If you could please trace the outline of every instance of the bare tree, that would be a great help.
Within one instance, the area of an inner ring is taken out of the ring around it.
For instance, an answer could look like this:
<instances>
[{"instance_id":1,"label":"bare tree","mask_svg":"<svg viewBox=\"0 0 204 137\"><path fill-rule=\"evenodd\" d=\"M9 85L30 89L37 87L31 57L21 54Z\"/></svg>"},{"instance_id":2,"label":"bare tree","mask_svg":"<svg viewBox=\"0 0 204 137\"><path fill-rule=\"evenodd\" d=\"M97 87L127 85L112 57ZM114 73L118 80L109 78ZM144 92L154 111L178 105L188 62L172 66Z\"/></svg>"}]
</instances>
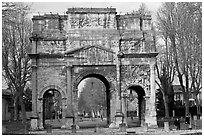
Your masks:
<instances>
[{"instance_id":1,"label":"bare tree","mask_svg":"<svg viewBox=\"0 0 204 137\"><path fill-rule=\"evenodd\" d=\"M165 43L166 44L161 46L163 47L159 47L160 53L160 54L157 59L156 67L157 77L158 75L158 80L156 80L157 85L158 85L163 96L164 105L165 109L165 117L168 118L169 118L169 107L171 107L173 104L173 94L174 96L173 89L173 83L175 75L175 67L173 61L172 50L169 48L168 43L168 39L165 34L162 34L161 37L164 38ZM170 105L171 103L171 106Z\"/></svg>"},{"instance_id":2,"label":"bare tree","mask_svg":"<svg viewBox=\"0 0 204 137\"><path fill-rule=\"evenodd\" d=\"M23 99L24 94L25 86L30 77L31 71L30 63L31 63L27 53L30 51L30 43L29 39L31 31L31 21L26 18L27 12L29 9L29 7L24 5L21 3L17 3L5 2L7 3L2 3L2 60L3 76L12 90L14 102L14 120L18 120L18 107L19 103L20 103L22 115L22 122L24 123L26 122L26 118L25 105Z\"/></svg>"},{"instance_id":3,"label":"bare tree","mask_svg":"<svg viewBox=\"0 0 204 137\"><path fill-rule=\"evenodd\" d=\"M194 62L197 60L192 60L192 56L197 54L195 52L195 49L192 48L193 44L197 44L195 45L201 47L201 40L199 35L194 35L199 32L197 31L199 30L194 27L197 26L201 26L200 22L198 22L199 18L201 18L201 16L196 16L197 14L201 12L201 4L192 2L190 3L185 2L177 3L172 2L170 3L164 3L160 9L158 13L158 17L159 25L161 30L166 33L171 42L170 46L173 50L173 58L177 76L179 80L181 86L185 101L185 105L186 115L189 114L189 96L191 91L189 90L190 88L190 84L192 80L190 73L190 68L193 69L193 67L189 67L191 63L189 62ZM194 67L195 71L200 69ZM198 42L196 43L192 40L194 39Z\"/></svg>"}]
</instances>

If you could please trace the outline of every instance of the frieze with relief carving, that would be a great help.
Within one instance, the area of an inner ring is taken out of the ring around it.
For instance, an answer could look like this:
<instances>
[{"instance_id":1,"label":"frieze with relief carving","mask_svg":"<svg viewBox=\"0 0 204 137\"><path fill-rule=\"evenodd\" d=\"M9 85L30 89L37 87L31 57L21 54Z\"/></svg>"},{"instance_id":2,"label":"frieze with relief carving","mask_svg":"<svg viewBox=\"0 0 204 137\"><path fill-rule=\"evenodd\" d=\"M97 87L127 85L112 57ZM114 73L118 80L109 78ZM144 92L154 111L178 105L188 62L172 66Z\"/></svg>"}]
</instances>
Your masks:
<instances>
[{"instance_id":1,"label":"frieze with relief carving","mask_svg":"<svg viewBox=\"0 0 204 137\"><path fill-rule=\"evenodd\" d=\"M121 41L121 50L125 53L136 53L137 51L137 53L142 51L142 41L140 40L130 40L126 41Z\"/></svg>"},{"instance_id":2,"label":"frieze with relief carving","mask_svg":"<svg viewBox=\"0 0 204 137\"><path fill-rule=\"evenodd\" d=\"M66 48L67 50L81 47L96 46L100 47L98 46L109 48L113 46L108 42L111 41L106 39L96 40L72 40L68 39L66 42ZM112 45L115 47L116 47L116 45Z\"/></svg>"},{"instance_id":3,"label":"frieze with relief carving","mask_svg":"<svg viewBox=\"0 0 204 137\"><path fill-rule=\"evenodd\" d=\"M116 23L115 20L115 14L95 14L91 13L93 14L70 14L71 18L70 16L70 20L71 28L73 29L82 28L86 29L87 28L91 29L90 28L94 29L92 28L115 28L116 25L114 24Z\"/></svg>"},{"instance_id":4,"label":"frieze with relief carving","mask_svg":"<svg viewBox=\"0 0 204 137\"><path fill-rule=\"evenodd\" d=\"M40 44L38 46L38 53L51 53L49 54L56 53L60 53L64 52L66 47L65 46L65 41L56 41L53 40L49 41L40 41Z\"/></svg>"},{"instance_id":5,"label":"frieze with relief carving","mask_svg":"<svg viewBox=\"0 0 204 137\"><path fill-rule=\"evenodd\" d=\"M96 46L90 46L90 47L83 50L81 50L75 54L74 55L75 58L78 58L79 62L81 63L79 64L88 65L99 65L110 64L114 64L115 60L114 56L114 52L109 51Z\"/></svg>"},{"instance_id":6,"label":"frieze with relief carving","mask_svg":"<svg viewBox=\"0 0 204 137\"><path fill-rule=\"evenodd\" d=\"M142 65L122 65L121 68L121 77L122 81L121 90L124 91L127 87L128 86L132 84L139 85L144 88L145 91L149 91L150 89L150 66L148 64L144 64Z\"/></svg>"}]
</instances>

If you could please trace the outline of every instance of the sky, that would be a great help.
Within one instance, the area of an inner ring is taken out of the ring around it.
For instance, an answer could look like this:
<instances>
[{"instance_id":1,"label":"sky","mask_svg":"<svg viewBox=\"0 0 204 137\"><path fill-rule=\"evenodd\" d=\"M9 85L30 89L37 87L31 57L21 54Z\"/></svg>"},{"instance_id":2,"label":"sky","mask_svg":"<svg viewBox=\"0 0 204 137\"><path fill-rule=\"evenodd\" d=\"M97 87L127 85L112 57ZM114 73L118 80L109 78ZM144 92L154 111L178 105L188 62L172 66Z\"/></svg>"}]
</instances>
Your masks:
<instances>
[{"instance_id":1,"label":"sky","mask_svg":"<svg viewBox=\"0 0 204 137\"><path fill-rule=\"evenodd\" d=\"M49 12L63 14L67 11L68 8L77 7L86 7L91 8L89 7L102 8L111 7L116 8L117 13L119 14L123 14L129 12L129 13L133 11L134 10L138 10L139 6L143 3L141 2L108 2L102 1L104 2L31 2L33 3L29 2L28 4L32 4L32 10L34 15L39 15L39 14L43 15L45 13L51 13ZM150 10L154 19L155 19L155 15L157 11L157 10L161 4L161 2L144 2L148 9L149 10Z\"/></svg>"}]
</instances>

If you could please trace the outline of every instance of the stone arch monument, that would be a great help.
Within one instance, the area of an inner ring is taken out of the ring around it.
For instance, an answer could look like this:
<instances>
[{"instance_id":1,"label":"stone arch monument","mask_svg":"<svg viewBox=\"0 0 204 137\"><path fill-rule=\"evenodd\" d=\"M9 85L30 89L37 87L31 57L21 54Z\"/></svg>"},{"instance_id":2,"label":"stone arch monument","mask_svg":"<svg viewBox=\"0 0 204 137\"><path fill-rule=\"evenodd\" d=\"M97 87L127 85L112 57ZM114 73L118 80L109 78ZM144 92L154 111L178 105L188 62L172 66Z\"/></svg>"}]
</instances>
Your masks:
<instances>
[{"instance_id":1,"label":"stone arch monument","mask_svg":"<svg viewBox=\"0 0 204 137\"><path fill-rule=\"evenodd\" d=\"M52 14L48 14L33 16L33 30L31 39L32 43L32 51L29 55L32 60L32 108L33 116L31 120L31 127L33 130L38 129L43 129L43 95L47 90L52 89L59 91L62 97L62 118L61 127L66 128L68 124L66 119L70 116L77 118L77 93L78 95L77 85L84 79L88 77L96 77L103 81L106 87L108 93L109 105L110 127L119 127L119 125L122 121L116 117L119 113L125 116L126 110L124 103L126 98L128 97L127 89L135 90L135 92L142 92L141 96L143 104L142 111L143 116L141 116L142 121L141 126L147 123L150 126L157 126L155 104L155 63L157 55L155 45L155 34L152 28L151 17L150 15L143 15L136 13L132 14L118 15L115 8L68 8L66 15Z\"/></svg>"}]
</instances>

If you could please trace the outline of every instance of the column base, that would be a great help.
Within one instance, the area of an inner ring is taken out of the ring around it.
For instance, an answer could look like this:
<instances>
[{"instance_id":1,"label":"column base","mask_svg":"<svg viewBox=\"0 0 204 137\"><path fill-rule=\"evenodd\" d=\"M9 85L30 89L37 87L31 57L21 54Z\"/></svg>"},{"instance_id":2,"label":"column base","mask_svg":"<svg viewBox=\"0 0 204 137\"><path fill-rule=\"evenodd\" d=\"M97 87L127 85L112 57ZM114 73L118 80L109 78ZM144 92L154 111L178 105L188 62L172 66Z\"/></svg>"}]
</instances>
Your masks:
<instances>
[{"instance_id":1,"label":"column base","mask_svg":"<svg viewBox=\"0 0 204 137\"><path fill-rule=\"evenodd\" d=\"M74 123L74 117L72 116L67 116L65 119L66 123L65 121L65 125L64 125L60 128L72 129L72 126L75 125L76 125L76 128L78 131L79 127L78 125Z\"/></svg>"},{"instance_id":2,"label":"column base","mask_svg":"<svg viewBox=\"0 0 204 137\"><path fill-rule=\"evenodd\" d=\"M126 126L127 126L126 120L124 120L124 116L122 112L116 112L115 119L115 121L114 122L110 124L109 128L120 128L120 124L122 124Z\"/></svg>"},{"instance_id":3,"label":"column base","mask_svg":"<svg viewBox=\"0 0 204 137\"><path fill-rule=\"evenodd\" d=\"M40 125L39 128L39 130L44 130L44 129L43 125Z\"/></svg>"},{"instance_id":4,"label":"column base","mask_svg":"<svg viewBox=\"0 0 204 137\"><path fill-rule=\"evenodd\" d=\"M66 117L65 122L66 120L64 127L67 129L72 129L73 121L73 117Z\"/></svg>"},{"instance_id":5,"label":"column base","mask_svg":"<svg viewBox=\"0 0 204 137\"><path fill-rule=\"evenodd\" d=\"M34 116L30 117L31 121L31 130L37 130L38 128L38 117L37 116Z\"/></svg>"},{"instance_id":6,"label":"column base","mask_svg":"<svg viewBox=\"0 0 204 137\"><path fill-rule=\"evenodd\" d=\"M127 125L125 124L127 123L121 123L120 125L119 123L119 128L120 132L126 132Z\"/></svg>"},{"instance_id":7,"label":"column base","mask_svg":"<svg viewBox=\"0 0 204 137\"><path fill-rule=\"evenodd\" d=\"M158 125L151 125L147 127L150 129L158 129Z\"/></svg>"}]
</instances>

